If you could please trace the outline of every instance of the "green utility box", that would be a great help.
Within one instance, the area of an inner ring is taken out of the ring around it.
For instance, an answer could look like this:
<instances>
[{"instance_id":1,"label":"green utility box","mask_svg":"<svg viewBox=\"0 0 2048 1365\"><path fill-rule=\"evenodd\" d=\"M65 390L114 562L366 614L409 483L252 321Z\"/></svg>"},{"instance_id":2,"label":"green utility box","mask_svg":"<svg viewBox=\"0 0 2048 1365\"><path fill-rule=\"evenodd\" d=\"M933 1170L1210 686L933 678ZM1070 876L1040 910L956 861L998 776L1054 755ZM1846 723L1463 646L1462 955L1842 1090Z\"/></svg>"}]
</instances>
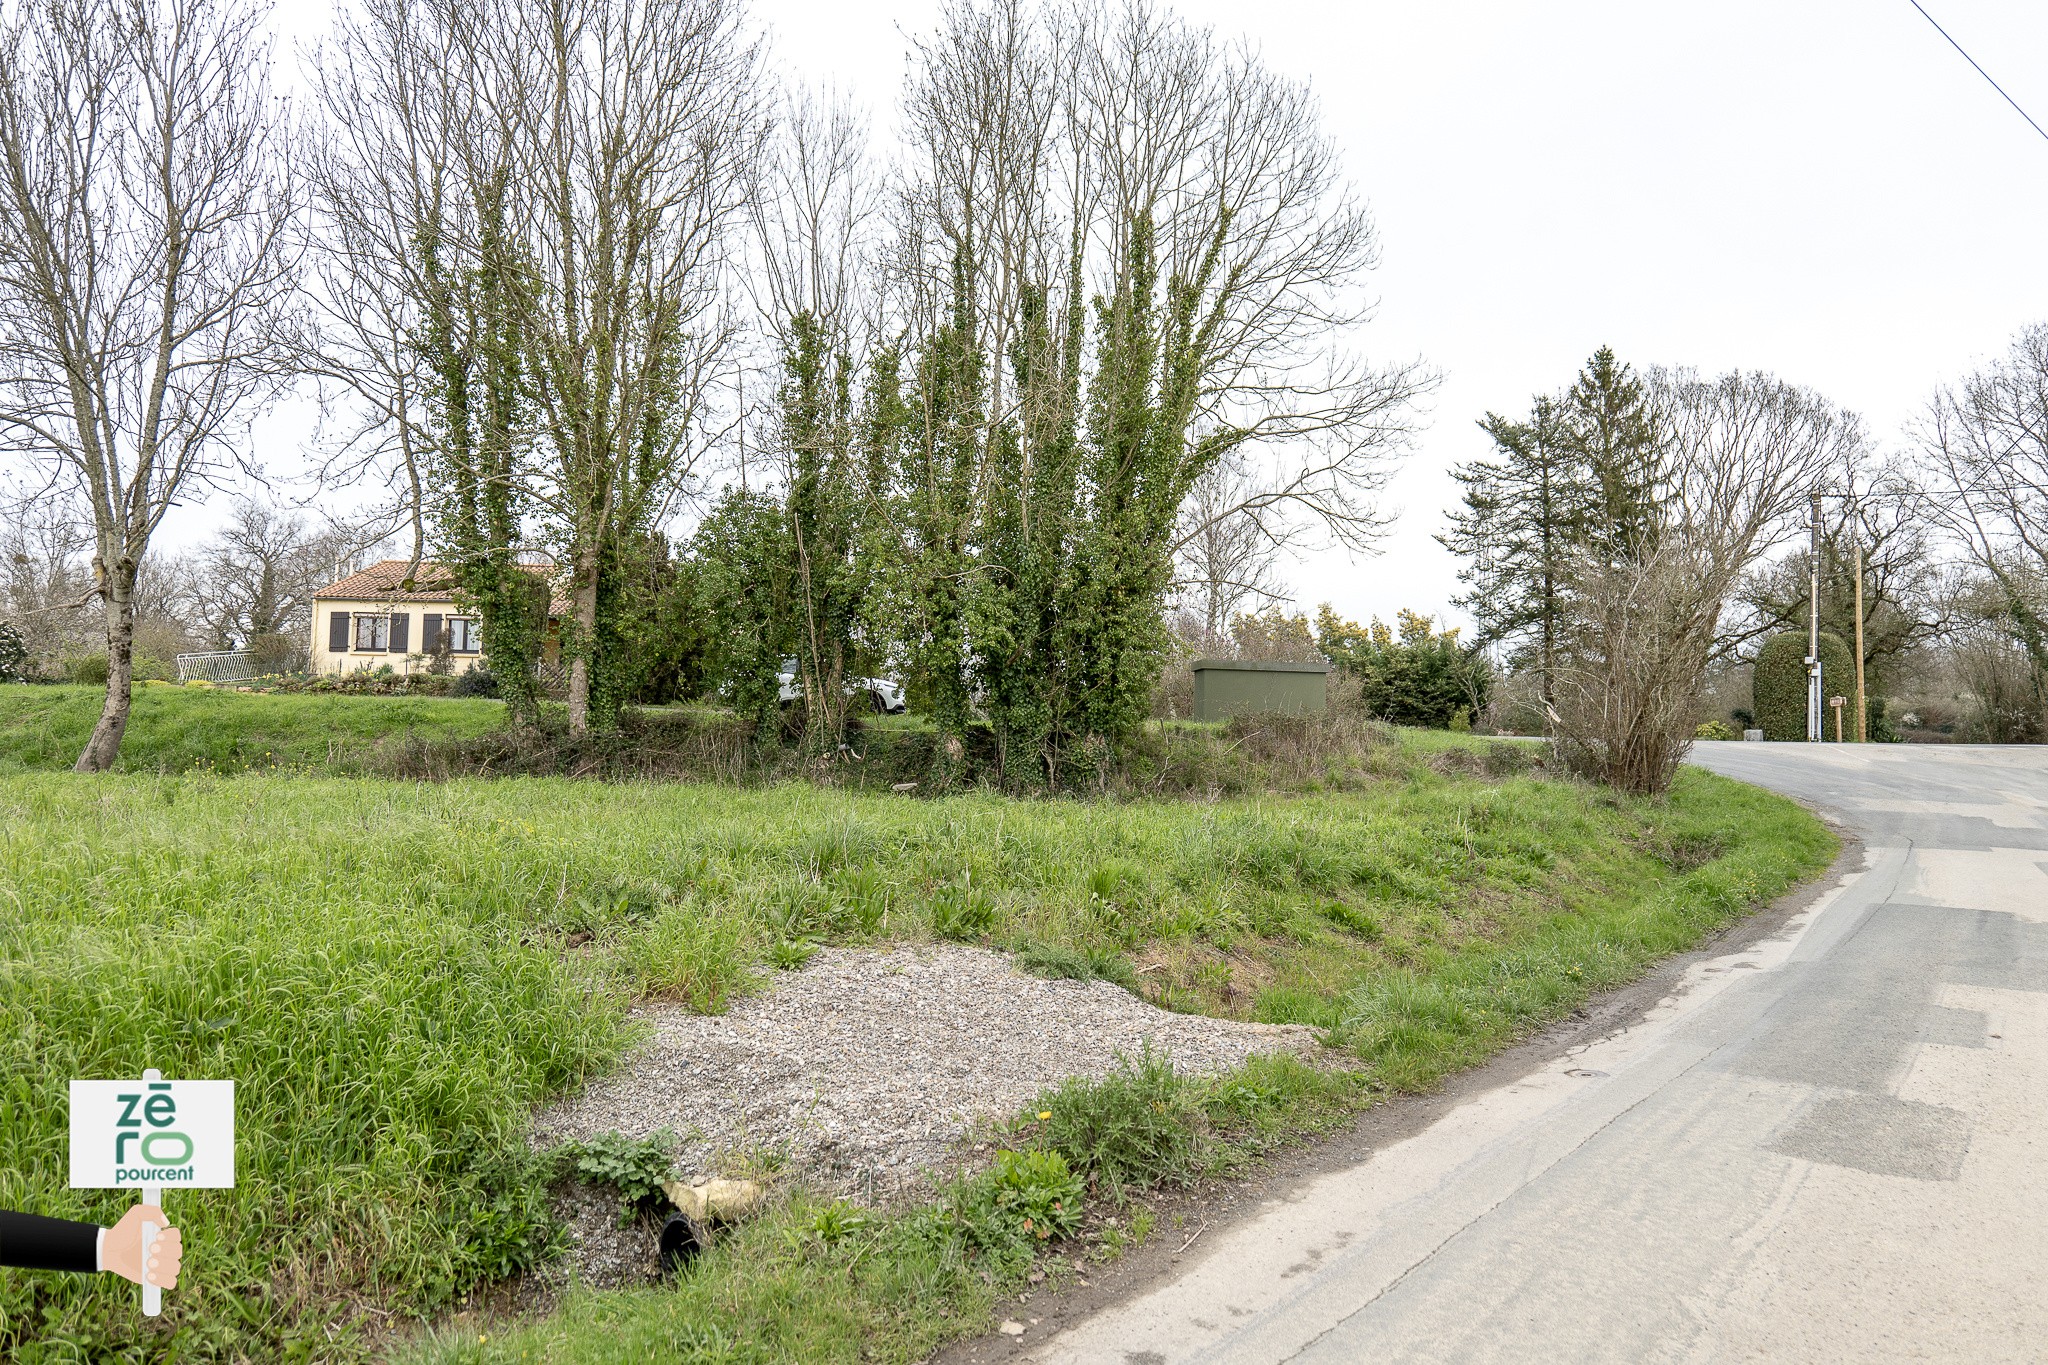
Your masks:
<instances>
[{"instance_id":1,"label":"green utility box","mask_svg":"<svg viewBox=\"0 0 2048 1365\"><path fill-rule=\"evenodd\" d=\"M1320 714L1326 710L1326 676L1330 670L1328 662L1291 662L1203 659L1193 663L1195 718L1201 721L1221 721L1233 716L1263 713Z\"/></svg>"}]
</instances>

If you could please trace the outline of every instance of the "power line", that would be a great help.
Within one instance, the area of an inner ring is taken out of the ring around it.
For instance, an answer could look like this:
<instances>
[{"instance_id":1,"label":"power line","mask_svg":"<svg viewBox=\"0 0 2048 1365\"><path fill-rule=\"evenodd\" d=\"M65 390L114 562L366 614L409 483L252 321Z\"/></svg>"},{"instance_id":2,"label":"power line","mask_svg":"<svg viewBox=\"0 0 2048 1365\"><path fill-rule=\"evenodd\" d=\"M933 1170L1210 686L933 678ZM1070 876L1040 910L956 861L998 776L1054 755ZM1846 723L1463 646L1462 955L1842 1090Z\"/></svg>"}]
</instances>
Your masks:
<instances>
[{"instance_id":1,"label":"power line","mask_svg":"<svg viewBox=\"0 0 2048 1365\"><path fill-rule=\"evenodd\" d=\"M1912 5L1969 63L2020 115L2035 131L2048 141L2048 132L2027 113L2010 94L2005 91L1935 19L1920 5L1919 0L1908 0Z\"/></svg>"}]
</instances>

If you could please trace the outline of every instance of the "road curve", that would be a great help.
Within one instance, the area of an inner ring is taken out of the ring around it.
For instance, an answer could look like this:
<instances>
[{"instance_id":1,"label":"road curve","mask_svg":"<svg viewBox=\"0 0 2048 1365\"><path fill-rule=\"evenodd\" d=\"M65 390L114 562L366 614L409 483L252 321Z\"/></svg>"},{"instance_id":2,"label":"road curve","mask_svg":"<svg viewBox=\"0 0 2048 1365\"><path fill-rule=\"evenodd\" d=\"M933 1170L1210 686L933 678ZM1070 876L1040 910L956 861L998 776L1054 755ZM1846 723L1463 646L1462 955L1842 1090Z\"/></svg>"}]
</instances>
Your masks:
<instances>
[{"instance_id":1,"label":"road curve","mask_svg":"<svg viewBox=\"0 0 2048 1365\"><path fill-rule=\"evenodd\" d=\"M1689 969L1672 995L1636 1024L1462 1105L1360 1165L1320 1177L1218 1235L1174 1277L1040 1342L1019 1341L1012 1356L1046 1365L1257 1362L2048 1361L2048 749L1701 744L1693 761L1819 806L1865 840L1864 867L1770 938Z\"/></svg>"}]
</instances>

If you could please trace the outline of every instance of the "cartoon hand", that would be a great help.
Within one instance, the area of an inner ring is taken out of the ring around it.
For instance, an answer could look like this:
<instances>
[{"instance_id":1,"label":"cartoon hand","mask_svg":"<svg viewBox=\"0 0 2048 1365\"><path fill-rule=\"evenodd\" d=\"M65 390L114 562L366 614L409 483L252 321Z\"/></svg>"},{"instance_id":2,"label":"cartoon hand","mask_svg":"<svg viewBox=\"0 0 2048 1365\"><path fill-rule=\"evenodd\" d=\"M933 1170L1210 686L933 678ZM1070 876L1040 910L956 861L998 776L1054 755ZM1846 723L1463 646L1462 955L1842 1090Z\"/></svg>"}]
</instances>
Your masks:
<instances>
[{"instance_id":1,"label":"cartoon hand","mask_svg":"<svg viewBox=\"0 0 2048 1365\"><path fill-rule=\"evenodd\" d=\"M142 1261L142 1224L147 1220L158 1228L150 1253L147 1283L163 1288L175 1288L181 1263L181 1230L169 1226L161 1208L151 1205L137 1205L128 1209L117 1224L105 1233L101 1259L103 1268L138 1284L145 1283Z\"/></svg>"}]
</instances>

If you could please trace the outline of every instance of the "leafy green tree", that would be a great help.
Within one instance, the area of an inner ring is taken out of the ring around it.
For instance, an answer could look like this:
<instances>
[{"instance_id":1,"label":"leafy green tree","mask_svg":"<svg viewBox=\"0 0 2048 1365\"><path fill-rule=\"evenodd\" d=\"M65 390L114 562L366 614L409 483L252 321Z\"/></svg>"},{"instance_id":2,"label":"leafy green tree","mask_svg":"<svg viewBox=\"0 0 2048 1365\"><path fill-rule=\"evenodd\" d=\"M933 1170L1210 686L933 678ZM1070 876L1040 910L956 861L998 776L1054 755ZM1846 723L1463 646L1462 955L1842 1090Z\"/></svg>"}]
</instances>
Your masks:
<instances>
[{"instance_id":1,"label":"leafy green tree","mask_svg":"<svg viewBox=\"0 0 2048 1365\"><path fill-rule=\"evenodd\" d=\"M1557 402L1562 439L1584 472L1591 503L1582 509L1580 530L1585 543L1602 564L1615 564L1643 554L1654 546L1660 522L1659 499L1668 481L1665 466L1665 432L1651 395L1629 366L1618 361L1609 346L1596 350L1569 390Z\"/></svg>"},{"instance_id":2,"label":"leafy green tree","mask_svg":"<svg viewBox=\"0 0 2048 1365\"><path fill-rule=\"evenodd\" d=\"M1368 628L1337 617L1328 604L1322 605L1317 616L1317 642L1324 655L1359 681L1361 703L1371 715L1391 723L1426 728L1453 728L1462 716L1467 723L1484 708L1491 691L1491 672L1480 649L1460 643L1458 628L1436 630L1434 618L1402 609L1394 629L1375 618Z\"/></svg>"},{"instance_id":3,"label":"leafy green tree","mask_svg":"<svg viewBox=\"0 0 2048 1365\"><path fill-rule=\"evenodd\" d=\"M863 495L853 398L852 357L834 348L824 327L808 312L794 318L783 360L781 432L789 474L785 499L792 619L786 632L794 641L798 680L805 700L806 734L815 749L834 752L843 739L848 703L844 684L862 651L862 630L871 562L860 555Z\"/></svg>"},{"instance_id":4,"label":"leafy green tree","mask_svg":"<svg viewBox=\"0 0 2048 1365\"><path fill-rule=\"evenodd\" d=\"M781 663L793 647L791 564L788 523L781 499L766 493L734 488L721 499L700 526L691 544L697 605L703 623L705 668L709 680L740 714L754 719L761 739L775 736L779 729L779 675Z\"/></svg>"},{"instance_id":5,"label":"leafy green tree","mask_svg":"<svg viewBox=\"0 0 2048 1365\"><path fill-rule=\"evenodd\" d=\"M935 750L935 780L946 786L965 773L965 731L972 711L967 632L977 569L974 546L986 434L984 399L985 358L979 347L970 253L964 245L953 258L948 317L918 354L905 394L893 352L876 364L864 426L871 489L891 534L888 547L898 615L895 628L913 692L923 699L942 740Z\"/></svg>"},{"instance_id":6,"label":"leafy green tree","mask_svg":"<svg viewBox=\"0 0 2048 1365\"><path fill-rule=\"evenodd\" d=\"M27 651L19 631L12 623L0 622L0 682L15 682L23 680Z\"/></svg>"}]
</instances>

